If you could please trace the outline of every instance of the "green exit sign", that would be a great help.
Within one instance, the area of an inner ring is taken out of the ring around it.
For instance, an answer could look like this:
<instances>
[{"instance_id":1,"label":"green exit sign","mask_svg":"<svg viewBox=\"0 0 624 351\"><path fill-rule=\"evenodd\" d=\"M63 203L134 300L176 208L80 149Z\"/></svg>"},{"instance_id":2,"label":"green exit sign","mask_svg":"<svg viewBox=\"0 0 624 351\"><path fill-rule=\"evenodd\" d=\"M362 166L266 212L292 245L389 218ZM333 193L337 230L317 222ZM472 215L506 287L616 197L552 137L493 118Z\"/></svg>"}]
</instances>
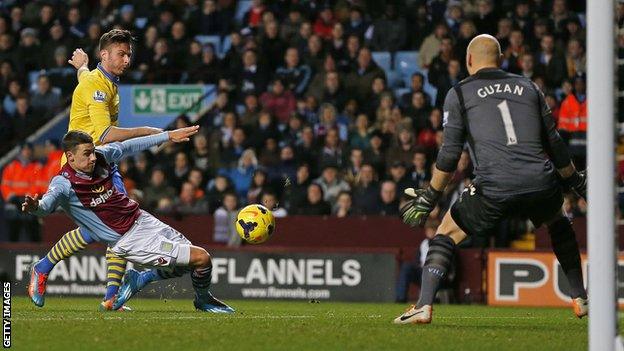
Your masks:
<instances>
[{"instance_id":1,"label":"green exit sign","mask_svg":"<svg viewBox=\"0 0 624 351\"><path fill-rule=\"evenodd\" d=\"M176 114L186 111L198 113L201 104L197 104L193 109L189 110L201 97L204 93L204 86L196 85L152 85L148 86L135 86L132 88L133 114L167 115Z\"/></svg>"}]
</instances>

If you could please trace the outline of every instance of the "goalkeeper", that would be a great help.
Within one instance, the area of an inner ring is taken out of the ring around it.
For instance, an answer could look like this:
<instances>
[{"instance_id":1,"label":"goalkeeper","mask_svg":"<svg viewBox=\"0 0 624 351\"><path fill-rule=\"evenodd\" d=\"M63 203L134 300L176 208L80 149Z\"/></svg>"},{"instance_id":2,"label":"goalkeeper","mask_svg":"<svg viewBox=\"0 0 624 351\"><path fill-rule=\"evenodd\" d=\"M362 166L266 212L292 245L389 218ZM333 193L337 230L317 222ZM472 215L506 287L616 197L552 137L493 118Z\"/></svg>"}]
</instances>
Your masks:
<instances>
[{"instance_id":1,"label":"goalkeeper","mask_svg":"<svg viewBox=\"0 0 624 351\"><path fill-rule=\"evenodd\" d=\"M534 83L524 77L507 73L498 68L502 58L500 44L491 35L479 35L472 40L467 48L466 63L470 76L448 91L444 105L444 142L437 157L436 167L429 188L420 190L406 189L405 193L413 199L400 210L403 221L412 226L423 225L428 215L434 208L455 170L463 147L467 140L475 170L475 180L461 195L444 217L435 237L431 241L423 269L419 302L393 321L398 324L417 323L430 323L432 319L432 305L438 287L447 274L456 246L468 236L488 232L503 218L511 215L530 219L537 227L546 223L551 238L552 248L569 282L574 313L580 318L588 313L587 295L583 283L580 255L575 235L570 222L562 213L561 206L563 200L557 172L566 186L585 198L586 177L584 172L578 173L570 159L567 148L556 129L552 114L541 92Z\"/></svg>"}]
</instances>

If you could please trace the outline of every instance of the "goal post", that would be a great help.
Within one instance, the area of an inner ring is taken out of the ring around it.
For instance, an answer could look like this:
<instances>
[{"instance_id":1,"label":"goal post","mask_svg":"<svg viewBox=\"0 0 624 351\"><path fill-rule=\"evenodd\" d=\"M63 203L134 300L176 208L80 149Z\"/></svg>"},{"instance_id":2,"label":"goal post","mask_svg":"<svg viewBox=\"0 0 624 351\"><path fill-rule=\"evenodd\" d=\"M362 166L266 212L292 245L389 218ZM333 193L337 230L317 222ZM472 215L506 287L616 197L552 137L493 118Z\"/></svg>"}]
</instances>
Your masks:
<instances>
[{"instance_id":1,"label":"goal post","mask_svg":"<svg viewBox=\"0 0 624 351\"><path fill-rule=\"evenodd\" d=\"M589 262L588 271L589 319L588 338L590 351L618 350L621 345L616 347L617 327L616 266L617 254L615 216L615 141L616 135L614 106L615 88L615 61L616 53L614 49L616 24L614 14L615 2L611 0L587 0L587 90L588 112L587 152L588 184L588 254Z\"/></svg>"}]
</instances>

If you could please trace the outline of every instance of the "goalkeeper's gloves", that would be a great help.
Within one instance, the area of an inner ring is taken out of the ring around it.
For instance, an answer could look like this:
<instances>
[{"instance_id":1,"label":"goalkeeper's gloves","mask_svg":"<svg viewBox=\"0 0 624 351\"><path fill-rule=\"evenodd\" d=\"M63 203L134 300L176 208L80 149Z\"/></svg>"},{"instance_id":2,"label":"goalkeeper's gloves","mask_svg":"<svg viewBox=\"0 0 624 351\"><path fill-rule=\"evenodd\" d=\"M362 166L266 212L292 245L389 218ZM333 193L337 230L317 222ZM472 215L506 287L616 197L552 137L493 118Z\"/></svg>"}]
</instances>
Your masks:
<instances>
[{"instance_id":1,"label":"goalkeeper's gloves","mask_svg":"<svg viewBox=\"0 0 624 351\"><path fill-rule=\"evenodd\" d=\"M404 223L405 223L412 227L424 225L430 213L434 209L442 194L442 191L438 191L430 186L425 189L420 189L408 188L403 192L408 196L412 198L409 202L400 209L400 214Z\"/></svg>"},{"instance_id":2,"label":"goalkeeper's gloves","mask_svg":"<svg viewBox=\"0 0 624 351\"><path fill-rule=\"evenodd\" d=\"M584 170L580 172L574 172L570 177L563 179L563 182L566 187L573 190L576 194L586 200L587 176L587 170Z\"/></svg>"}]
</instances>

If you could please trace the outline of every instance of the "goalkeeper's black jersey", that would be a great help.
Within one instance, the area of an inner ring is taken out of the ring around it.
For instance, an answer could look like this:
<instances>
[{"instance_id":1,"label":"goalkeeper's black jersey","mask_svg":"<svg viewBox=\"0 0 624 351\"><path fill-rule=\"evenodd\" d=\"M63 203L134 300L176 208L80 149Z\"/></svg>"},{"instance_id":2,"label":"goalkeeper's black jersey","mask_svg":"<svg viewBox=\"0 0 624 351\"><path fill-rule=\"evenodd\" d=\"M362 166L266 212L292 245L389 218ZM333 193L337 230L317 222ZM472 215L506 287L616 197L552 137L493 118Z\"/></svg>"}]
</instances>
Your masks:
<instances>
[{"instance_id":1,"label":"goalkeeper's black jersey","mask_svg":"<svg viewBox=\"0 0 624 351\"><path fill-rule=\"evenodd\" d=\"M570 159L566 146L558 133L550 110L537 86L528 79L493 68L486 68L457 84L446 96L443 115L444 141L437 159L437 168L443 171L450 172L454 171L463 147L467 141L475 171L475 182L485 195L499 197L533 192L547 189L556 185L555 168L561 168L569 164Z\"/></svg>"}]
</instances>

